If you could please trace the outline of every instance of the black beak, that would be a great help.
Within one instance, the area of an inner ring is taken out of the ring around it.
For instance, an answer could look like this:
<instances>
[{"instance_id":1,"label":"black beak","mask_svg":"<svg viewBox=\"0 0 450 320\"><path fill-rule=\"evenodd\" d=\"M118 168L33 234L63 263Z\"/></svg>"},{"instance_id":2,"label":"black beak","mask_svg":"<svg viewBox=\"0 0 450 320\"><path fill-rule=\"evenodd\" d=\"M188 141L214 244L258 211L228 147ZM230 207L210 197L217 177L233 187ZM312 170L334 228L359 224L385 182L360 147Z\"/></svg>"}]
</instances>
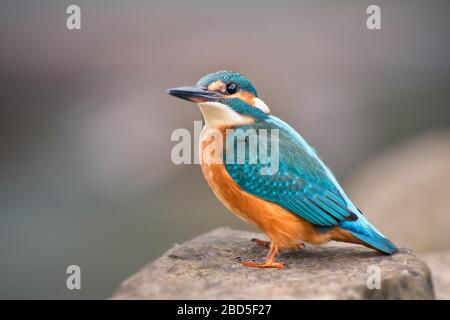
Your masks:
<instances>
[{"instance_id":1,"label":"black beak","mask_svg":"<svg viewBox=\"0 0 450 320\"><path fill-rule=\"evenodd\" d=\"M220 100L222 98L222 94L218 93L219 92L210 91L204 88L197 86L187 86L185 87L181 87L169 89L168 88L167 93L176 97L197 103L204 102L212 102Z\"/></svg>"}]
</instances>

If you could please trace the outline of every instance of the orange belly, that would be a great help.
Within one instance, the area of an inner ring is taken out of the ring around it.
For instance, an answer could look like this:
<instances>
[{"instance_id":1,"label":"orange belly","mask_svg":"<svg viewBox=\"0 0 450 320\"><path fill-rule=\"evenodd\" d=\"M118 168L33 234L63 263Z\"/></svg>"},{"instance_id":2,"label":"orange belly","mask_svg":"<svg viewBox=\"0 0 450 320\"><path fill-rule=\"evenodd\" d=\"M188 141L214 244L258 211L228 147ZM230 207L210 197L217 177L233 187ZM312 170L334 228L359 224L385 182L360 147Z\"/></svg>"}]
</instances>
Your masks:
<instances>
[{"instance_id":1,"label":"orange belly","mask_svg":"<svg viewBox=\"0 0 450 320\"><path fill-rule=\"evenodd\" d=\"M209 185L219 200L231 211L244 220L255 225L265 233L277 247L284 248L295 247L301 241L315 244L333 240L360 243L356 238L346 231L338 227L334 228L330 228L327 232L318 232L315 226L306 220L290 212L276 204L257 197L242 190L236 182L231 177L226 170L222 162L222 144L217 144L216 141L225 139L225 128L221 128L220 130L204 127L200 139L200 162L203 173Z\"/></svg>"}]
</instances>

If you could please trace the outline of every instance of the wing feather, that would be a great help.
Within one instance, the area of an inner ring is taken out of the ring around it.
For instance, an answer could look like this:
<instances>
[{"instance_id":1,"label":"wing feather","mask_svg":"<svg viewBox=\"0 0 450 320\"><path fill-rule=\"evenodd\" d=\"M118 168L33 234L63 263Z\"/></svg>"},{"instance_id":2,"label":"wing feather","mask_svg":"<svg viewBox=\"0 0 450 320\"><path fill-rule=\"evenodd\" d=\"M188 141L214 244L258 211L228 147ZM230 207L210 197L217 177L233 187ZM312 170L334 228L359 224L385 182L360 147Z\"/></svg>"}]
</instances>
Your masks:
<instances>
[{"instance_id":1,"label":"wing feather","mask_svg":"<svg viewBox=\"0 0 450 320\"><path fill-rule=\"evenodd\" d=\"M236 164L224 162L227 171L237 184L245 191L264 199L275 203L307 220L316 226L334 226L344 221L353 221L357 219L357 215L349 209L348 204L336 185L336 181L329 170L322 162L311 147L297 135L293 135L289 128L281 128L277 123L273 123L271 128L267 128L271 123L264 121L263 125L257 123L252 125L251 129L279 129L279 137L276 141L279 146L278 170L272 174L263 174L265 168L270 167L271 163L265 159L261 159L260 151L256 156L247 154L243 163ZM275 142L269 140L268 146ZM232 136L226 138L238 139ZM248 145L245 146L249 150Z\"/></svg>"}]
</instances>

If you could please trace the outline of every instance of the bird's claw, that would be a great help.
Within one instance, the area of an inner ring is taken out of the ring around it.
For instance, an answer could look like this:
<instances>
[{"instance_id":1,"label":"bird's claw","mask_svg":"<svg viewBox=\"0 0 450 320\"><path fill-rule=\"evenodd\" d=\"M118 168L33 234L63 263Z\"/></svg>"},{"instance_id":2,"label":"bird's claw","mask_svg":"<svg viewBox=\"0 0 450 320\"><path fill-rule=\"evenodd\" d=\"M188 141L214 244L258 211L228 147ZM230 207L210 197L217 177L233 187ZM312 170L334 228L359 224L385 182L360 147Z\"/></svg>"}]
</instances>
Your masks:
<instances>
[{"instance_id":1,"label":"bird's claw","mask_svg":"<svg viewBox=\"0 0 450 320\"><path fill-rule=\"evenodd\" d=\"M297 248L300 249L304 248L307 246L302 242L300 242L297 244Z\"/></svg>"},{"instance_id":2,"label":"bird's claw","mask_svg":"<svg viewBox=\"0 0 450 320\"><path fill-rule=\"evenodd\" d=\"M253 238L252 237L251 242L259 246L270 247L270 242L268 241L261 240L259 239Z\"/></svg>"}]
</instances>

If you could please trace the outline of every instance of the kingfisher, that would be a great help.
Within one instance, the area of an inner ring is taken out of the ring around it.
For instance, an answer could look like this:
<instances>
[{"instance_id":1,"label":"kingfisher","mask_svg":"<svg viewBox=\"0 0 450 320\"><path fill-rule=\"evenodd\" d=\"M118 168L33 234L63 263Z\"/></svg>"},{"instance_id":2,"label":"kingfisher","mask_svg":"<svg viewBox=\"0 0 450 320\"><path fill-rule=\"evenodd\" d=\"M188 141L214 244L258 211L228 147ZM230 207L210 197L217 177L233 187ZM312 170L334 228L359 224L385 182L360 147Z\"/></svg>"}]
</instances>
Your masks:
<instances>
[{"instance_id":1,"label":"kingfisher","mask_svg":"<svg viewBox=\"0 0 450 320\"><path fill-rule=\"evenodd\" d=\"M320 244L330 241L337 241L363 245L385 254L393 254L399 250L396 246L371 224L345 193L330 169L320 158L315 150L288 124L272 114L266 103L261 99L252 83L239 73L230 71L219 71L202 77L194 86L179 87L167 90L170 95L196 103L205 119L199 142L199 159L203 174L217 198L232 212L242 219L256 226L266 234L270 241L252 239L255 243L268 247L268 253L264 261L246 260L240 258L239 262L248 267L271 268L284 268L286 264L275 261L279 250L293 248L301 248L303 243ZM274 170L261 170L271 165L261 153L245 150L239 161L229 159L228 155L238 152L236 145L228 142L240 140L250 150L253 139L242 138L237 132L248 132L277 131L265 145L277 145L275 154L277 163Z\"/></svg>"}]
</instances>

